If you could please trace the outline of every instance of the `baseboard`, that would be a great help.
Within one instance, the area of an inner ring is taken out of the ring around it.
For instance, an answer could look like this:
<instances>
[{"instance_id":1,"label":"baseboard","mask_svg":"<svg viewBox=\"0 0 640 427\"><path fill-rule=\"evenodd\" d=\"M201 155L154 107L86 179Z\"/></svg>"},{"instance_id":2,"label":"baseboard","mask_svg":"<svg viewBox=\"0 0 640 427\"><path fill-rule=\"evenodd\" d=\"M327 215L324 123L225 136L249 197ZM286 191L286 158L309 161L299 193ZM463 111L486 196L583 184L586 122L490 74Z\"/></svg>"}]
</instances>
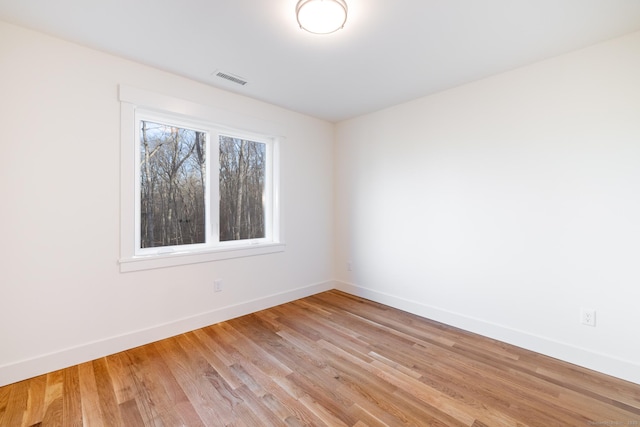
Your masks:
<instances>
[{"instance_id":1,"label":"baseboard","mask_svg":"<svg viewBox=\"0 0 640 427\"><path fill-rule=\"evenodd\" d=\"M152 327L105 339L87 343L74 347L5 365L0 366L0 386L9 384L96 359L183 333L265 309L335 288L335 282L324 282L252 300L242 302L203 313Z\"/></svg>"},{"instance_id":2,"label":"baseboard","mask_svg":"<svg viewBox=\"0 0 640 427\"><path fill-rule=\"evenodd\" d=\"M640 384L640 365L626 360L622 360L610 355L598 353L540 336L533 335L529 333L494 323L445 310L422 303L348 283L342 282L335 282L335 288L350 294L358 296L433 320L526 349L634 383Z\"/></svg>"},{"instance_id":3,"label":"baseboard","mask_svg":"<svg viewBox=\"0 0 640 427\"><path fill-rule=\"evenodd\" d=\"M427 318L498 340L625 380L640 384L640 365L608 355L594 352L504 326L488 322L389 294L343 282L328 281L224 307L214 310L152 327L105 339L87 343L74 347L5 365L0 366L0 386L9 384L68 367L200 328L329 290L334 288Z\"/></svg>"}]
</instances>

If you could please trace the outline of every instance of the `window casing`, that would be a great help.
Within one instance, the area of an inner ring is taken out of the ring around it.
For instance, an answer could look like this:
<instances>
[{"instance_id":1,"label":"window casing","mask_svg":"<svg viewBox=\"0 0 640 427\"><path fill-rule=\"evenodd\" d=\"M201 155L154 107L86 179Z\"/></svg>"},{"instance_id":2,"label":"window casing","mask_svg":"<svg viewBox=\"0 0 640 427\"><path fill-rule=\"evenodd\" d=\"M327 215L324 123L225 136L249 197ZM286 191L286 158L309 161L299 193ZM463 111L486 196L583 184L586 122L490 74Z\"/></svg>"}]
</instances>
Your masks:
<instances>
[{"instance_id":1,"label":"window casing","mask_svg":"<svg viewBox=\"0 0 640 427\"><path fill-rule=\"evenodd\" d=\"M279 163L278 158L280 138L221 125L213 120L218 115L208 107L160 95L121 86L120 91L122 128L121 179L121 248L120 269L124 272L272 253L284 250L279 219Z\"/></svg>"}]
</instances>

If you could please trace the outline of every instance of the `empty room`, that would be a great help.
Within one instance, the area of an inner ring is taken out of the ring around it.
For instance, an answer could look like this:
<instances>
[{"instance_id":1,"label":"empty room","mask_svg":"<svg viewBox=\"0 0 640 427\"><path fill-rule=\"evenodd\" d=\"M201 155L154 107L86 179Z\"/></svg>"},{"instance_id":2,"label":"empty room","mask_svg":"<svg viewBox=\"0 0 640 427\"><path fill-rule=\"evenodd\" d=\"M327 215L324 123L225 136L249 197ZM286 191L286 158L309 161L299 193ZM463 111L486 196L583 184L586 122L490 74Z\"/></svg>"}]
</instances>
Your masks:
<instances>
[{"instance_id":1,"label":"empty room","mask_svg":"<svg viewBox=\"0 0 640 427\"><path fill-rule=\"evenodd\" d=\"M0 426L640 426L640 344L637 318L640 284L640 4L638 0L207 0L161 1L143 0L0 0L0 236L4 239L0 272Z\"/></svg>"}]
</instances>

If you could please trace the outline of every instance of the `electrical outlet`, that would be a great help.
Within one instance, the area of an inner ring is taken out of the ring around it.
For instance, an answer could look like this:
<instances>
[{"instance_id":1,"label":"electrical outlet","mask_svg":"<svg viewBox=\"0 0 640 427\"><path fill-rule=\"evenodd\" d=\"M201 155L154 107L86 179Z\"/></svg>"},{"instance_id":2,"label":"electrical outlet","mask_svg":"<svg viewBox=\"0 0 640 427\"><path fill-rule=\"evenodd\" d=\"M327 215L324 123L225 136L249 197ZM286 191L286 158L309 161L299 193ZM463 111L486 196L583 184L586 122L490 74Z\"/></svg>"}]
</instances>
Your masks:
<instances>
[{"instance_id":1,"label":"electrical outlet","mask_svg":"<svg viewBox=\"0 0 640 427\"><path fill-rule=\"evenodd\" d=\"M580 319L582 324L589 326L595 327L596 325L596 312L594 309L586 308L581 308L581 317Z\"/></svg>"},{"instance_id":2,"label":"electrical outlet","mask_svg":"<svg viewBox=\"0 0 640 427\"><path fill-rule=\"evenodd\" d=\"M223 288L223 283L221 279L216 279L218 280L214 280L214 292L221 292Z\"/></svg>"},{"instance_id":3,"label":"electrical outlet","mask_svg":"<svg viewBox=\"0 0 640 427\"><path fill-rule=\"evenodd\" d=\"M353 266L351 261L348 261L346 265L347 269L347 271L351 271L353 270Z\"/></svg>"}]
</instances>

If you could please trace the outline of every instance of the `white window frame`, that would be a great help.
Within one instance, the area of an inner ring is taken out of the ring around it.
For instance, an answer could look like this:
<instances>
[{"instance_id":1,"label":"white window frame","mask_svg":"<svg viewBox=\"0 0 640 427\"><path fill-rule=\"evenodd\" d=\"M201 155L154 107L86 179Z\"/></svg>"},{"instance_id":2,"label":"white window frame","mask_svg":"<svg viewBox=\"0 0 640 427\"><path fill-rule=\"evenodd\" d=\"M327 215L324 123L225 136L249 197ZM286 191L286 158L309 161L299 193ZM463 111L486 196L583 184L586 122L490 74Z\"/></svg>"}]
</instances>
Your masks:
<instances>
[{"instance_id":1,"label":"white window frame","mask_svg":"<svg viewBox=\"0 0 640 427\"><path fill-rule=\"evenodd\" d=\"M176 98L120 85L121 123L121 239L120 271L125 272L167 267L282 252L285 246L282 237L282 228L280 222L280 168L279 151L282 138L247 129L270 126L256 120ZM206 225L207 243L201 244L140 248L140 140L139 124L141 120L173 125L208 133L207 173L209 185L205 200L208 207ZM265 238L219 242L219 186L218 150L219 134L267 144L267 166L265 184Z\"/></svg>"}]
</instances>

